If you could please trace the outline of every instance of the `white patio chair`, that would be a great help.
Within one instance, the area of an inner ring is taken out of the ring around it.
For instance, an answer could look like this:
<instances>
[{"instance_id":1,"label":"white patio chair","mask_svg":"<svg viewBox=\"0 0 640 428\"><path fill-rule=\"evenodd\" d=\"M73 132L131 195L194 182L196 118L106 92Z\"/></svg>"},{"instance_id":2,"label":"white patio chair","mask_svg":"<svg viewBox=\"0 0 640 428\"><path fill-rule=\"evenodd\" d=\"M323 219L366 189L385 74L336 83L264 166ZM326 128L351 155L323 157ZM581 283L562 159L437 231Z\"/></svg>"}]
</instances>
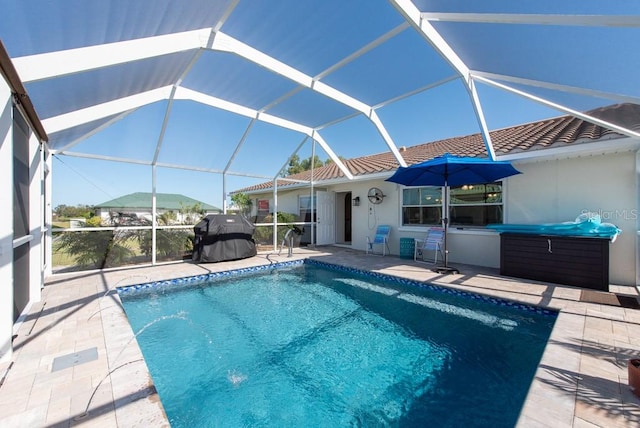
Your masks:
<instances>
[{"instance_id":1,"label":"white patio chair","mask_svg":"<svg viewBox=\"0 0 640 428\"><path fill-rule=\"evenodd\" d=\"M445 230L441 227L431 227L423 240L418 239L414 241L414 261L420 261L432 264L436 264L438 259L438 254L440 254L442 258L444 258L443 245ZM425 254L433 251L433 261L429 260L425 260ZM418 256L420 256L420 260L418 260Z\"/></svg>"},{"instance_id":2,"label":"white patio chair","mask_svg":"<svg viewBox=\"0 0 640 428\"><path fill-rule=\"evenodd\" d=\"M382 247L381 255L385 255L386 253L390 253L388 242L391 226L387 225L379 225L377 228L373 239L367 235L367 244L366 253L375 254L373 246L376 245L381 245Z\"/></svg>"}]
</instances>

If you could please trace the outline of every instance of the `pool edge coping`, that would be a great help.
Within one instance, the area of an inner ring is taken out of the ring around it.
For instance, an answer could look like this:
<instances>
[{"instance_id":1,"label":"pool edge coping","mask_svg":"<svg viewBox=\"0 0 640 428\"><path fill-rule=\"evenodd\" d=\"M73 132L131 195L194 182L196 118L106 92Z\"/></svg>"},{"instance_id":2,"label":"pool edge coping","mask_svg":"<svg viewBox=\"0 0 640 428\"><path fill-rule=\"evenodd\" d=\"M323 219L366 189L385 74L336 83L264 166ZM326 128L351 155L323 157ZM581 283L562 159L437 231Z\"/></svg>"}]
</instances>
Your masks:
<instances>
[{"instance_id":1,"label":"pool edge coping","mask_svg":"<svg viewBox=\"0 0 640 428\"><path fill-rule=\"evenodd\" d=\"M176 278L170 280L154 281L126 286L116 287L118 295L152 290L159 287L192 286L212 281L271 270L297 267L307 264L321 266L327 269L342 271L375 278L418 288L424 288L438 292L481 301L500 306L506 306L516 309L535 313L539 315L558 317L561 311L552 308L540 306L499 297L495 297L475 292L471 292L432 283L405 278L399 276L351 267L335 263L329 263L308 257L302 259L259 265L251 267L212 272L205 274Z\"/></svg>"}]
</instances>

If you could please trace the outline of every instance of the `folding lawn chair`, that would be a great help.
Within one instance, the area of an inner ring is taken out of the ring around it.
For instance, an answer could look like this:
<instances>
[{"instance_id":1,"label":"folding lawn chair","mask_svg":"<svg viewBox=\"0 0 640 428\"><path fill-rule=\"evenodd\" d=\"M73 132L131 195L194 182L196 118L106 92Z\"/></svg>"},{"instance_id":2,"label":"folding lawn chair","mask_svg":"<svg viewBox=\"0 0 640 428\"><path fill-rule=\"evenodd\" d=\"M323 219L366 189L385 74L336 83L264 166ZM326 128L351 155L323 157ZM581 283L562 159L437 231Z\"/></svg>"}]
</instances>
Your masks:
<instances>
[{"instance_id":1,"label":"folding lawn chair","mask_svg":"<svg viewBox=\"0 0 640 428\"><path fill-rule=\"evenodd\" d=\"M441 227L431 227L423 240L415 239L414 256L414 261L418 261L418 257L420 257L420 261L436 264L438 259L438 252L444 259L443 245L445 230ZM431 252L433 252L433 261L429 260L425 260L425 255Z\"/></svg>"},{"instance_id":2,"label":"folding lawn chair","mask_svg":"<svg viewBox=\"0 0 640 428\"><path fill-rule=\"evenodd\" d=\"M391 228L389 225L379 225L377 228L373 239L367 235L367 246L366 253L369 254L369 253L374 254L374 245L382 245L382 250L381 255L385 255L386 253L390 253L388 244L388 240Z\"/></svg>"}]
</instances>

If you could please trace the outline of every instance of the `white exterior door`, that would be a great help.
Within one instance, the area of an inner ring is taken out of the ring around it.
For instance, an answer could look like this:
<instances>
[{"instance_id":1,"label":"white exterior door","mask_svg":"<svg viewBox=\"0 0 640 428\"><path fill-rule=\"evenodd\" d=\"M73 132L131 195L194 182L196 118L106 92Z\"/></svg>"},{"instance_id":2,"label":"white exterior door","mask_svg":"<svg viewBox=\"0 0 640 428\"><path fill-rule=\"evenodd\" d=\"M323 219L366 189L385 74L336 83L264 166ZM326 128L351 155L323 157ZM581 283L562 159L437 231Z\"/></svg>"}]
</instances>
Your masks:
<instances>
[{"instance_id":1,"label":"white exterior door","mask_svg":"<svg viewBox=\"0 0 640 428\"><path fill-rule=\"evenodd\" d=\"M317 204L316 211L316 245L329 245L335 243L335 192L316 191L316 200Z\"/></svg>"}]
</instances>

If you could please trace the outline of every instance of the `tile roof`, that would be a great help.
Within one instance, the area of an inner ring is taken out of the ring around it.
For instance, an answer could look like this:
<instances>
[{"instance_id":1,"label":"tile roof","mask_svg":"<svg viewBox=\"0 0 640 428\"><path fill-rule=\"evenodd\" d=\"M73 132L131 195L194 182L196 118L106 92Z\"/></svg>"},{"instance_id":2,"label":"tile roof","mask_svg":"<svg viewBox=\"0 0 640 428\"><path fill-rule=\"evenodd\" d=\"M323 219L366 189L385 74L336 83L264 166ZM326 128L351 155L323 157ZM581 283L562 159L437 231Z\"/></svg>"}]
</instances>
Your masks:
<instances>
[{"instance_id":1,"label":"tile roof","mask_svg":"<svg viewBox=\"0 0 640 428\"><path fill-rule=\"evenodd\" d=\"M567 146L600 140L622 138L621 134L578 118L568 115L491 131L490 133L496 156ZM481 133L470 135L445 139L409 147L400 147L399 151L408 165L424 161L448 153L460 156L479 157L488 157ZM354 176L394 171L400 166L391 151L344 160L345 165ZM620 125L632 130L640 131L640 105L626 103L595 109L587 113L602 120ZM316 182L344 177L344 175L334 163L314 169L314 178ZM234 191L233 193L272 189L273 182L266 182ZM311 177L310 170L288 176L288 178L309 181ZM278 180L278 188L298 184L294 182Z\"/></svg>"}]
</instances>

